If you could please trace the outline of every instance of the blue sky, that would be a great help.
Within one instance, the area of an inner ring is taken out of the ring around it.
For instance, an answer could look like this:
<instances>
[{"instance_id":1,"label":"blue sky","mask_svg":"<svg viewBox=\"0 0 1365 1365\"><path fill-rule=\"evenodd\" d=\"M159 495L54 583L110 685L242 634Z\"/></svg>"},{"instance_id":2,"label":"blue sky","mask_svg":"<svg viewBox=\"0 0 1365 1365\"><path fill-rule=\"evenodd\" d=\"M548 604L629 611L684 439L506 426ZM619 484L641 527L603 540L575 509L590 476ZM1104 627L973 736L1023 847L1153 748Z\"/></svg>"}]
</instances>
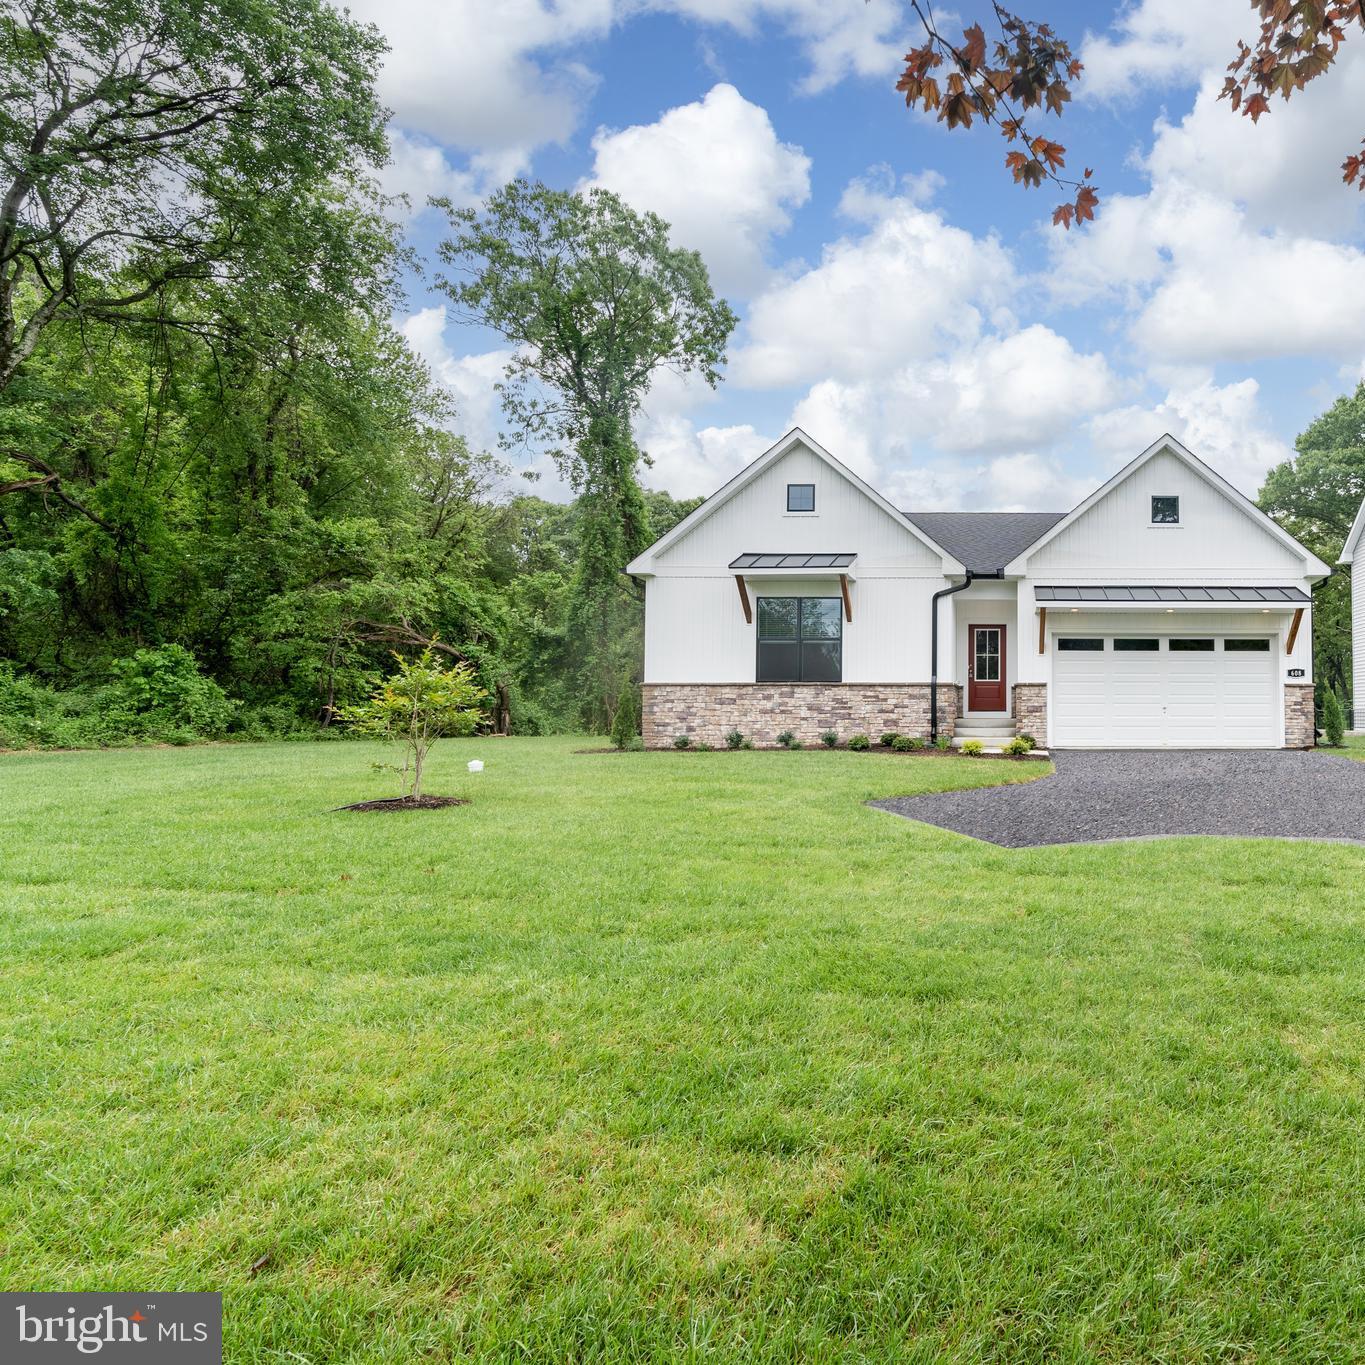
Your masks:
<instances>
[{"instance_id":1,"label":"blue sky","mask_svg":"<svg viewBox=\"0 0 1365 1365\"><path fill-rule=\"evenodd\" d=\"M797 422L903 507L1066 508L1167 429L1251 493L1311 417L1360 378L1365 359L1365 196L1340 184L1339 164L1359 136L1365 36L1347 41L1336 71L1253 127L1214 98L1238 35L1251 37L1254 12L1245 0L1142 0L1120 7L1037 0L1028 17L1050 19L1088 66L1075 103L1046 130L1068 148L1071 166L1092 165L1103 198L1098 222L1066 235L1047 224L1056 193L1016 189L1001 166L1005 147L989 129L953 132L905 108L893 85L917 21L897 0L358 0L353 11L379 25L392 44L380 88L395 114L390 189L471 203L515 173L565 187L600 182L671 221L677 241L699 249L740 317L726 381L716 394L665 377L650 394L637 435L655 462L645 481L683 496L710 492ZM490 448L500 425L494 386L507 356L498 337L445 318L438 297L416 278L400 326L458 400L463 430ZM414 212L406 229L429 260L443 222L430 210ZM514 466L541 474L537 492L566 495L543 460ZM963 0L961 16L986 20L987 5Z\"/></svg>"}]
</instances>

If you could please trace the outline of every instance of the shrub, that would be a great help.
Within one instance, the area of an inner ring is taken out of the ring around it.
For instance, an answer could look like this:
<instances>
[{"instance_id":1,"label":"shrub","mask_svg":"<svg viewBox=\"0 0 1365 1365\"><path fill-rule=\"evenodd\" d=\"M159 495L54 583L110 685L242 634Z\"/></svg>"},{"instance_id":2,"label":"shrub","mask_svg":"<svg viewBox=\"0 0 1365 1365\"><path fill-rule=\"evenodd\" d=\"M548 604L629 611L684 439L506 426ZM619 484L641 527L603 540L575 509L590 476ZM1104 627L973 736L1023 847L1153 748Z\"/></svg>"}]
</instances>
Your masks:
<instances>
[{"instance_id":1,"label":"shrub","mask_svg":"<svg viewBox=\"0 0 1365 1365\"><path fill-rule=\"evenodd\" d=\"M1033 746L1022 736L1015 736L1003 746L1003 753L1018 758L1030 752Z\"/></svg>"},{"instance_id":2,"label":"shrub","mask_svg":"<svg viewBox=\"0 0 1365 1365\"><path fill-rule=\"evenodd\" d=\"M962 746L962 753L969 757L977 757L982 755L984 751L984 746L981 740L977 739L967 739Z\"/></svg>"},{"instance_id":3,"label":"shrub","mask_svg":"<svg viewBox=\"0 0 1365 1365\"><path fill-rule=\"evenodd\" d=\"M1025 741L1030 751L1037 747L1037 742L1034 736L1026 732L1022 732L1016 737Z\"/></svg>"},{"instance_id":4,"label":"shrub","mask_svg":"<svg viewBox=\"0 0 1365 1365\"><path fill-rule=\"evenodd\" d=\"M674 748L678 750L686 750L692 747L692 740L690 735L686 734L679 734L674 736L672 743Z\"/></svg>"},{"instance_id":5,"label":"shrub","mask_svg":"<svg viewBox=\"0 0 1365 1365\"><path fill-rule=\"evenodd\" d=\"M794 733L789 730L785 730L777 735L776 740L781 747L788 748L798 747L796 742Z\"/></svg>"},{"instance_id":6,"label":"shrub","mask_svg":"<svg viewBox=\"0 0 1365 1365\"><path fill-rule=\"evenodd\" d=\"M885 732L881 734L879 742L882 747L890 748L894 746L894 742L898 737L898 732Z\"/></svg>"},{"instance_id":7,"label":"shrub","mask_svg":"<svg viewBox=\"0 0 1365 1365\"><path fill-rule=\"evenodd\" d=\"M937 750L941 752L946 752L951 750L952 744L951 738L947 735L939 735L934 742Z\"/></svg>"},{"instance_id":8,"label":"shrub","mask_svg":"<svg viewBox=\"0 0 1365 1365\"><path fill-rule=\"evenodd\" d=\"M709 744L702 741L694 746L696 752L712 752L714 747Z\"/></svg>"},{"instance_id":9,"label":"shrub","mask_svg":"<svg viewBox=\"0 0 1365 1365\"><path fill-rule=\"evenodd\" d=\"M734 729L726 734L725 739L726 747L731 750L739 750L744 746L745 742L744 735L738 729Z\"/></svg>"},{"instance_id":10,"label":"shrub","mask_svg":"<svg viewBox=\"0 0 1365 1365\"><path fill-rule=\"evenodd\" d=\"M1330 687L1325 690L1322 709L1322 725L1326 745L1333 747L1343 746L1346 723L1343 705L1336 691Z\"/></svg>"},{"instance_id":11,"label":"shrub","mask_svg":"<svg viewBox=\"0 0 1365 1365\"><path fill-rule=\"evenodd\" d=\"M799 750L804 747L802 741L794 738L787 747L792 750Z\"/></svg>"},{"instance_id":12,"label":"shrub","mask_svg":"<svg viewBox=\"0 0 1365 1365\"><path fill-rule=\"evenodd\" d=\"M847 747L852 751L865 751L869 750L871 746L871 742L868 736L864 734L854 734L849 738Z\"/></svg>"},{"instance_id":13,"label":"shrub","mask_svg":"<svg viewBox=\"0 0 1365 1365\"><path fill-rule=\"evenodd\" d=\"M217 683L201 674L191 652L174 644L136 651L131 657L115 661L111 667L112 681L103 691L102 707L107 720L118 725L122 734L176 742L191 742L196 738L217 738L226 732L237 708Z\"/></svg>"},{"instance_id":14,"label":"shrub","mask_svg":"<svg viewBox=\"0 0 1365 1365\"><path fill-rule=\"evenodd\" d=\"M896 735L892 742L891 747L894 751L903 752L917 751L925 748L925 742L921 737L909 735Z\"/></svg>"},{"instance_id":15,"label":"shrub","mask_svg":"<svg viewBox=\"0 0 1365 1365\"><path fill-rule=\"evenodd\" d=\"M745 738L740 746L741 750L753 750L754 746L751 740Z\"/></svg>"},{"instance_id":16,"label":"shrub","mask_svg":"<svg viewBox=\"0 0 1365 1365\"><path fill-rule=\"evenodd\" d=\"M820 738L822 744L828 748L833 748L837 746L839 738L838 733L832 729L821 733Z\"/></svg>"},{"instance_id":17,"label":"shrub","mask_svg":"<svg viewBox=\"0 0 1365 1365\"><path fill-rule=\"evenodd\" d=\"M644 751L645 747L643 737L636 735L629 738L622 748L627 752L639 752Z\"/></svg>"},{"instance_id":18,"label":"shrub","mask_svg":"<svg viewBox=\"0 0 1365 1365\"><path fill-rule=\"evenodd\" d=\"M616 710L611 729L611 741L617 749L623 750L628 747L629 741L639 734L639 722L635 685L628 680L623 684L618 700Z\"/></svg>"}]
</instances>

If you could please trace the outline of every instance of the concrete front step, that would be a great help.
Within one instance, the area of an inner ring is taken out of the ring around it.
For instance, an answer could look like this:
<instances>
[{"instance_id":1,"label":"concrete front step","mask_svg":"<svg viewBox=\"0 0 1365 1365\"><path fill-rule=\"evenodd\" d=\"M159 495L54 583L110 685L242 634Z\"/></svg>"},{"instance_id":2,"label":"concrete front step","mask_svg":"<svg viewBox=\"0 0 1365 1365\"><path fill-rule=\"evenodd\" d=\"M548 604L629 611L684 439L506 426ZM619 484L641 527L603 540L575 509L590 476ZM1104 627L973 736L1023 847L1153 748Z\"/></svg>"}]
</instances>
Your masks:
<instances>
[{"instance_id":1,"label":"concrete front step","mask_svg":"<svg viewBox=\"0 0 1365 1365\"><path fill-rule=\"evenodd\" d=\"M954 727L954 734L981 737L1002 735L1010 738L1015 732L1015 723L1012 719L996 721L959 720Z\"/></svg>"}]
</instances>

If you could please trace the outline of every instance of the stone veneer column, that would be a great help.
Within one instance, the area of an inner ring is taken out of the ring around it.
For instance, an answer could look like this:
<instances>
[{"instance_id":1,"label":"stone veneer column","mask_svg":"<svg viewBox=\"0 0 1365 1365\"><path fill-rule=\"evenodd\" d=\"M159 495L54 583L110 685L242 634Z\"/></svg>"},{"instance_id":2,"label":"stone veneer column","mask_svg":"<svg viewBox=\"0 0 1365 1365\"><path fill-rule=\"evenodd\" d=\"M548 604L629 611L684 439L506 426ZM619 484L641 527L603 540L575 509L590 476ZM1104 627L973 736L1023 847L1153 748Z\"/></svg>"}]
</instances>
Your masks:
<instances>
[{"instance_id":1,"label":"stone veneer column","mask_svg":"<svg viewBox=\"0 0 1365 1365\"><path fill-rule=\"evenodd\" d=\"M1314 747L1316 740L1314 697L1313 684L1286 683L1284 694L1285 747L1302 749Z\"/></svg>"},{"instance_id":2,"label":"stone veneer column","mask_svg":"<svg viewBox=\"0 0 1365 1365\"><path fill-rule=\"evenodd\" d=\"M694 743L722 747L726 733L736 729L758 747L775 746L779 734L789 730L804 745L818 744L822 732L833 729L844 743L852 734L864 733L874 741L886 731L929 737L930 684L903 684L643 684L642 689L642 731L646 748L670 747L676 735L687 734ZM939 734L951 737L961 709L961 687L955 684L939 684Z\"/></svg>"},{"instance_id":3,"label":"stone veneer column","mask_svg":"<svg viewBox=\"0 0 1365 1365\"><path fill-rule=\"evenodd\" d=\"M1032 736L1040 748L1047 748L1049 743L1047 720L1047 684L1041 683L1015 684L1013 688L1013 713L1016 735L1026 733Z\"/></svg>"}]
</instances>

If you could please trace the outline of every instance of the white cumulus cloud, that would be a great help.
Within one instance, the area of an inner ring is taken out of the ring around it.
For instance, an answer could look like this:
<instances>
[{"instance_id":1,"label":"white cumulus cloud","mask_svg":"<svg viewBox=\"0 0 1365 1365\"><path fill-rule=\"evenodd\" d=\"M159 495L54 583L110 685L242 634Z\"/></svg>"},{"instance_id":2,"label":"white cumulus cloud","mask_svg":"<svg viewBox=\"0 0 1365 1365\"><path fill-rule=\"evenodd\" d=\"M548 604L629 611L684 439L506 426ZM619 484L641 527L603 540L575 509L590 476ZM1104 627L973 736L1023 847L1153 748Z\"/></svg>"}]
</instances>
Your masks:
<instances>
[{"instance_id":1,"label":"white cumulus cloud","mask_svg":"<svg viewBox=\"0 0 1365 1365\"><path fill-rule=\"evenodd\" d=\"M593 137L594 165L591 183L614 191L635 207L655 211L672 224L674 242L700 251L720 292L746 296L766 277L769 242L790 225L790 212L808 199L810 160L800 148L780 141L764 108L745 100L731 84L717 84L702 100L669 109L656 122L614 130L602 129Z\"/></svg>"}]
</instances>

